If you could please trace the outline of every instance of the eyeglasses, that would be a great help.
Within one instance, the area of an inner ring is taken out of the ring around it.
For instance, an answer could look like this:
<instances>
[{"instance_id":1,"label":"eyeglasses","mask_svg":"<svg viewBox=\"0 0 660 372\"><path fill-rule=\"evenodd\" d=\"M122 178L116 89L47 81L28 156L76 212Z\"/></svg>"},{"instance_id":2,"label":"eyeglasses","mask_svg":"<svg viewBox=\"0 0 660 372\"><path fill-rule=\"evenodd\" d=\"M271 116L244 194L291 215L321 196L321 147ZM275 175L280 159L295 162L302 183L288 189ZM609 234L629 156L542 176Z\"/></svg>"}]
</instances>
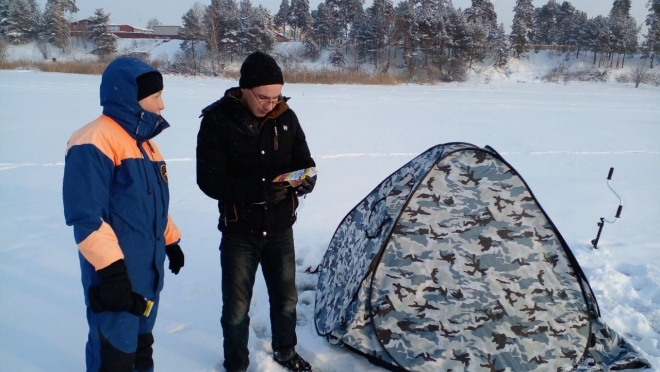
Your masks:
<instances>
[{"instance_id":1,"label":"eyeglasses","mask_svg":"<svg viewBox=\"0 0 660 372\"><path fill-rule=\"evenodd\" d=\"M269 97L264 97L260 98L257 94L254 93L253 89L250 89L250 90L259 104L263 105L267 104L271 104L276 105L283 101L283 97L281 94L274 99L269 99Z\"/></svg>"}]
</instances>

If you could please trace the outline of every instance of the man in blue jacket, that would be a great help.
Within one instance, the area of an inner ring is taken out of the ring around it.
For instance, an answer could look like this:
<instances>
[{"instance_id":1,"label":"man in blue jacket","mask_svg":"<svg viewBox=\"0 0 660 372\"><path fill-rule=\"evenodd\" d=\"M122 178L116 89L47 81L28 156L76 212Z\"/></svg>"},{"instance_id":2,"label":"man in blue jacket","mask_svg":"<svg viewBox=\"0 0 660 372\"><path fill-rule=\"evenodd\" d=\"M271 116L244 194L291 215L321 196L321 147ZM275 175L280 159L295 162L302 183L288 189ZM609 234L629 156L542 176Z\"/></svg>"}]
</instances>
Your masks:
<instances>
[{"instance_id":1,"label":"man in blue jacket","mask_svg":"<svg viewBox=\"0 0 660 372\"><path fill-rule=\"evenodd\" d=\"M281 70L273 58L263 52L255 52L246 58L241 68L239 87L229 89L221 99L203 110L203 117L197 139L197 183L205 194L218 201L220 216L218 227L222 233L221 243L222 295L223 304L221 321L224 339L224 368L230 372L245 371L249 363L248 341L249 327L249 311L257 269L260 264L268 288L274 360L291 371L311 371L311 367L296 351L296 307L298 298L295 286L295 253L292 226L296 220L298 197L313 191L317 176L305 178L302 184L294 188L271 182L280 174L315 166L306 141L305 135L295 114L281 94L284 82Z\"/></svg>"},{"instance_id":2,"label":"man in blue jacket","mask_svg":"<svg viewBox=\"0 0 660 372\"><path fill-rule=\"evenodd\" d=\"M176 275L184 264L184 256L178 244L181 234L168 214L169 196L167 169L162 156L152 139L170 125L160 114L164 107L162 99L163 82L162 75L148 64L136 58L120 57L108 65L102 75L100 98L103 114L74 133L68 141L65 160L63 187L64 213L67 225L73 226L74 236L78 247L89 329L86 351L87 372L114 372L153 371L152 346L154 340L152 334L163 284L165 255L169 258L169 269Z\"/></svg>"}]
</instances>

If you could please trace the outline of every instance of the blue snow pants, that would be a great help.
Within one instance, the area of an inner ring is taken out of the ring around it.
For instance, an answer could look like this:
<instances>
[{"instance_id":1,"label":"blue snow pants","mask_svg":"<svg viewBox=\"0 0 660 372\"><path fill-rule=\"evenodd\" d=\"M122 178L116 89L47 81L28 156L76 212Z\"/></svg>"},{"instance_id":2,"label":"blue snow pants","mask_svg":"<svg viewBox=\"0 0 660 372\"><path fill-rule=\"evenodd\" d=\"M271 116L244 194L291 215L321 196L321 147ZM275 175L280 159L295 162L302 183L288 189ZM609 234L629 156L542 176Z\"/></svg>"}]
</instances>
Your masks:
<instances>
[{"instance_id":1,"label":"blue snow pants","mask_svg":"<svg viewBox=\"0 0 660 372\"><path fill-rule=\"evenodd\" d=\"M152 333L158 311L159 297L152 299L154 305L148 317L134 315L128 312L114 312L106 311L99 313L93 312L89 306L87 310L87 319L89 327L88 341L86 347L86 372L153 372L154 368L152 356L153 351L152 346L154 341Z\"/></svg>"}]
</instances>

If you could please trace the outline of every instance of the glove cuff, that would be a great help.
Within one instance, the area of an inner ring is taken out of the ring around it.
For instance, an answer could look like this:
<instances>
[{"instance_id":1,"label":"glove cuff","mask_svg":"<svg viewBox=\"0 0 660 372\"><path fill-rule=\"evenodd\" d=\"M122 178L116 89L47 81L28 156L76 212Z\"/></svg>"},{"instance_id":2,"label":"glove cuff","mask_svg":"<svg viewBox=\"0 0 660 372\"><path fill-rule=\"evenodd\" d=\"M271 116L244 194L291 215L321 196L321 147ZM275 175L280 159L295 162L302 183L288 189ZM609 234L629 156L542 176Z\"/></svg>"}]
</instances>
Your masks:
<instances>
[{"instance_id":1,"label":"glove cuff","mask_svg":"<svg viewBox=\"0 0 660 372\"><path fill-rule=\"evenodd\" d=\"M101 280L107 279L121 275L127 274L127 267L125 263L124 259L119 259L106 267L99 270L97 270L97 274Z\"/></svg>"},{"instance_id":2,"label":"glove cuff","mask_svg":"<svg viewBox=\"0 0 660 372\"><path fill-rule=\"evenodd\" d=\"M147 308L147 300L143 297L137 293L133 292L132 293L133 301L132 307L129 312L130 312L135 315L142 316L147 316L149 315L144 313Z\"/></svg>"},{"instance_id":3,"label":"glove cuff","mask_svg":"<svg viewBox=\"0 0 660 372\"><path fill-rule=\"evenodd\" d=\"M166 244L165 250L166 248L166 254L169 255L173 253L175 251L180 251L181 249L178 243L172 243L167 245Z\"/></svg>"}]
</instances>

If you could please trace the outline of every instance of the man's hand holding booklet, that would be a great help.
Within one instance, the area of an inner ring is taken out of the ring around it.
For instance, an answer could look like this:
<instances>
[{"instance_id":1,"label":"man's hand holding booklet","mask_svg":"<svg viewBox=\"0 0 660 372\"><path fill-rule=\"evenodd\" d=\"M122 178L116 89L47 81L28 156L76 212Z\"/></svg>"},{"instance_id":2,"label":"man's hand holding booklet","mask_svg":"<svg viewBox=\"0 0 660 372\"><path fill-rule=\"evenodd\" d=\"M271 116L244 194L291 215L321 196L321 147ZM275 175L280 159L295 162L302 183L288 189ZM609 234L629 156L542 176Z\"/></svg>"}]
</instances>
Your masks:
<instances>
[{"instance_id":1,"label":"man's hand holding booklet","mask_svg":"<svg viewBox=\"0 0 660 372\"><path fill-rule=\"evenodd\" d=\"M298 187L303 183L303 179L309 177L311 178L317 175L317 171L315 167L309 167L311 168L302 169L280 175L276 177L273 181L275 183L287 183L287 186Z\"/></svg>"}]
</instances>

